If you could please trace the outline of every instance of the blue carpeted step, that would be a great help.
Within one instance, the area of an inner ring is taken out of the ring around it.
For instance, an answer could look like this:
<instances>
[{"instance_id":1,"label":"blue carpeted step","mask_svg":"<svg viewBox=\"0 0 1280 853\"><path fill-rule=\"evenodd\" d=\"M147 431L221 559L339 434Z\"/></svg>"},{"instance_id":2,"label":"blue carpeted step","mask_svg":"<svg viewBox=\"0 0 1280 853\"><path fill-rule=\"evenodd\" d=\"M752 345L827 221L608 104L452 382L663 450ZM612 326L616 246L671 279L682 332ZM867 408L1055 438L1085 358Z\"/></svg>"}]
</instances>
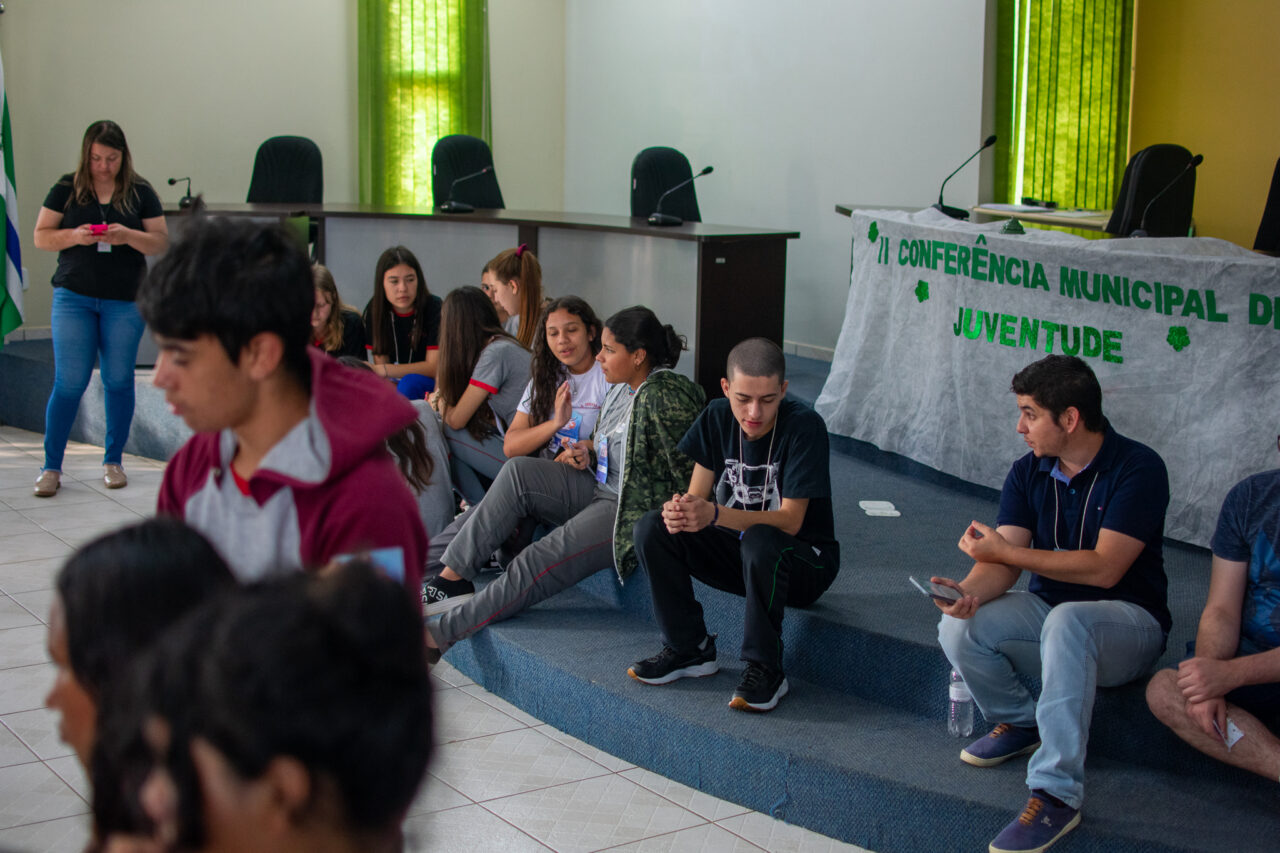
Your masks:
<instances>
[{"instance_id":1,"label":"blue carpeted step","mask_svg":"<svg viewBox=\"0 0 1280 853\"><path fill-rule=\"evenodd\" d=\"M633 614L600 608L599 599L572 590L513 619L493 626L448 652L448 660L479 683L545 721L607 751L696 788L883 853L898 851L980 849L1025 802L1024 761L993 769L975 769L957 760L962 741L948 737L940 715L921 715L793 678L791 694L769 715L741 714L725 707L742 668L721 648L721 674L652 688L625 677L627 664L656 650L652 626ZM1276 785L1200 758L1193 772L1171 773L1090 757L1085 819L1063 851L1271 850L1280 831Z\"/></svg>"}]
</instances>

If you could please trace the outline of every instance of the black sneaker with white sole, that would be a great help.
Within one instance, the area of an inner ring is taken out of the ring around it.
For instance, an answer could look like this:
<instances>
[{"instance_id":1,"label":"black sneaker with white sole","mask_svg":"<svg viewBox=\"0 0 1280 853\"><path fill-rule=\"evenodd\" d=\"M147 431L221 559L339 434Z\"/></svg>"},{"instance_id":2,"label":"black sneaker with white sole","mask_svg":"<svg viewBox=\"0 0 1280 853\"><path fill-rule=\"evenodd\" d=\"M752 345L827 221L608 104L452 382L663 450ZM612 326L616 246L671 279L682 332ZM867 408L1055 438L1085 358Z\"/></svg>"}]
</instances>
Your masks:
<instances>
[{"instance_id":1,"label":"black sneaker with white sole","mask_svg":"<svg viewBox=\"0 0 1280 853\"><path fill-rule=\"evenodd\" d=\"M790 688L783 672L753 661L748 661L743 677L729 704L734 709L757 712L765 712L773 709Z\"/></svg>"},{"instance_id":2,"label":"black sneaker with white sole","mask_svg":"<svg viewBox=\"0 0 1280 853\"><path fill-rule=\"evenodd\" d=\"M475 587L471 582L465 579L450 580L437 576L423 582L422 600L426 617L438 615L459 606L474 595Z\"/></svg>"},{"instance_id":3,"label":"black sneaker with white sole","mask_svg":"<svg viewBox=\"0 0 1280 853\"><path fill-rule=\"evenodd\" d=\"M644 683L654 685L666 684L684 677L704 677L718 672L719 666L716 658L715 635L708 635L697 650L691 654L680 653L668 646L664 646L661 652L654 656L634 663L628 670L628 676Z\"/></svg>"}]
</instances>

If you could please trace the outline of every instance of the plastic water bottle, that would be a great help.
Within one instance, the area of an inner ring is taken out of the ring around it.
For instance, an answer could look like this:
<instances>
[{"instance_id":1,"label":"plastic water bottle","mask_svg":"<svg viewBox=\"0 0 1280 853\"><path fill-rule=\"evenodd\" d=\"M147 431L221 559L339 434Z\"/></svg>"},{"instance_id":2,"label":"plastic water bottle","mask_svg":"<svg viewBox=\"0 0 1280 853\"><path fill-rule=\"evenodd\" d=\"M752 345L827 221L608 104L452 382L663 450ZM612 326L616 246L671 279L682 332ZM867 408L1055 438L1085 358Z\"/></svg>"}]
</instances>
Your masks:
<instances>
[{"instance_id":1,"label":"plastic water bottle","mask_svg":"<svg viewBox=\"0 0 1280 853\"><path fill-rule=\"evenodd\" d=\"M971 693L958 671L953 668L950 674L948 718L948 733L954 737L968 737L972 735L974 724L974 705Z\"/></svg>"}]
</instances>

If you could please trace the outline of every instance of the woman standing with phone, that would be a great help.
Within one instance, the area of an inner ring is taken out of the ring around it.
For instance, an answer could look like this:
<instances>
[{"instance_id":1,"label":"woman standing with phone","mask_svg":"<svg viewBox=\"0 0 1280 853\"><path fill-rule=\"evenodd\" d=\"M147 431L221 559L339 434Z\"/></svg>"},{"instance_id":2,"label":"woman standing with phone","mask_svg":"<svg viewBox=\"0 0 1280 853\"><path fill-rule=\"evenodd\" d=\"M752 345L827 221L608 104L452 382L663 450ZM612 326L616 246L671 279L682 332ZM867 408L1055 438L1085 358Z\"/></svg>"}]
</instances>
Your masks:
<instances>
[{"instance_id":1,"label":"woman standing with phone","mask_svg":"<svg viewBox=\"0 0 1280 853\"><path fill-rule=\"evenodd\" d=\"M37 216L33 241L37 249L58 252L51 317L56 376L46 411L43 467L33 489L37 497L50 497L58 492L66 443L97 358L100 363L106 414L104 485L118 489L128 484L121 462L134 411L134 368L144 324L133 300L146 268L145 256L161 253L169 244L161 202L149 183L135 173L124 133L115 122L98 120L85 131L77 171L63 176L48 193Z\"/></svg>"}]
</instances>

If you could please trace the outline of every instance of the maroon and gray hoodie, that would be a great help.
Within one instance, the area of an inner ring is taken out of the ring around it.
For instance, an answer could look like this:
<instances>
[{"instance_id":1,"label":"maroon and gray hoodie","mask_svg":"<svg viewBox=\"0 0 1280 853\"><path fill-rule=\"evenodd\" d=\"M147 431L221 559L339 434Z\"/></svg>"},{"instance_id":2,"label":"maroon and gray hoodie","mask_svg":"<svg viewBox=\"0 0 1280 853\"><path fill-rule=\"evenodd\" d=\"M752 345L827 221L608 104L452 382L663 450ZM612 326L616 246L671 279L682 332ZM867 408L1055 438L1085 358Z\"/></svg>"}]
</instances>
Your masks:
<instances>
[{"instance_id":1,"label":"maroon and gray hoodie","mask_svg":"<svg viewBox=\"0 0 1280 853\"><path fill-rule=\"evenodd\" d=\"M418 603L428 541L413 496L386 447L385 439L417 419L416 410L390 384L370 373L347 368L320 351L310 351L312 378L310 413L269 451L247 483L249 495L243 494L229 467L238 443L232 430L194 435L167 465L158 499L158 512L181 518L208 537L241 581L253 581L281 568L318 568L338 556L396 547L403 557L405 585Z\"/></svg>"}]
</instances>

